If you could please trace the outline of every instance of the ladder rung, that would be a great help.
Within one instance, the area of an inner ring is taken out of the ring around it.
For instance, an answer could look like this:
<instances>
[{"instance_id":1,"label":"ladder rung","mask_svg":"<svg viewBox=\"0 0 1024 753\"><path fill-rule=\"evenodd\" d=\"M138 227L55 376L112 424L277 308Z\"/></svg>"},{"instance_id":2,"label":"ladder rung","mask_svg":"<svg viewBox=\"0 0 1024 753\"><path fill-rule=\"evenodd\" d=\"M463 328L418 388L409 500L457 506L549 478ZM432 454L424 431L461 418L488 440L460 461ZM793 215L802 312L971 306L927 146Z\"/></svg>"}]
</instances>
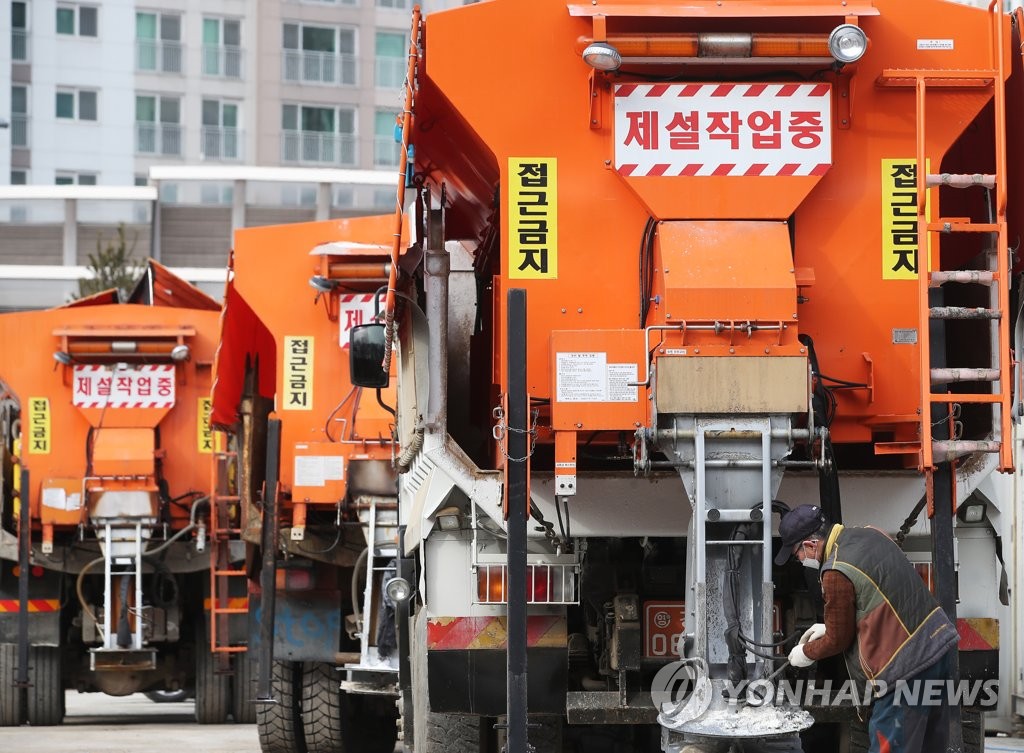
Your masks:
<instances>
[{"instance_id":1,"label":"ladder rung","mask_svg":"<svg viewBox=\"0 0 1024 753\"><path fill-rule=\"evenodd\" d=\"M215 570L213 575L222 576L241 576L247 574L245 570Z\"/></svg>"},{"instance_id":2,"label":"ladder rung","mask_svg":"<svg viewBox=\"0 0 1024 753\"><path fill-rule=\"evenodd\" d=\"M213 651L219 653L240 653L245 652L248 650L247 646L220 646L213 648Z\"/></svg>"},{"instance_id":3,"label":"ladder rung","mask_svg":"<svg viewBox=\"0 0 1024 753\"><path fill-rule=\"evenodd\" d=\"M995 279L995 273L991 271L979 270L952 270L950 271L939 271L931 272L929 280L933 283L940 284L948 282L969 284L970 283L987 284L992 283Z\"/></svg>"},{"instance_id":4,"label":"ladder rung","mask_svg":"<svg viewBox=\"0 0 1024 753\"><path fill-rule=\"evenodd\" d=\"M964 188L976 186L981 186L987 188L994 188L996 183L996 176L993 174L958 174L943 173L939 174L926 174L926 183L928 187L941 186L945 186L957 188Z\"/></svg>"},{"instance_id":5,"label":"ladder rung","mask_svg":"<svg viewBox=\"0 0 1024 753\"><path fill-rule=\"evenodd\" d=\"M237 457L237 451L218 451L214 453L215 457L226 458Z\"/></svg>"},{"instance_id":6,"label":"ladder rung","mask_svg":"<svg viewBox=\"0 0 1024 753\"><path fill-rule=\"evenodd\" d=\"M931 384L945 384L961 382L994 381L1000 379L1000 370L993 368L936 368L930 370Z\"/></svg>"},{"instance_id":7,"label":"ladder rung","mask_svg":"<svg viewBox=\"0 0 1024 753\"><path fill-rule=\"evenodd\" d=\"M941 462L951 460L971 454L978 453L999 453L1001 443L993 440L941 440L932 442L932 450L934 458Z\"/></svg>"},{"instance_id":8,"label":"ladder rung","mask_svg":"<svg viewBox=\"0 0 1024 753\"><path fill-rule=\"evenodd\" d=\"M240 495L222 495L214 494L213 497L214 501L221 502L225 502L240 501Z\"/></svg>"},{"instance_id":9,"label":"ladder rung","mask_svg":"<svg viewBox=\"0 0 1024 753\"><path fill-rule=\"evenodd\" d=\"M956 307L934 307L929 310L930 318L934 319L949 320L992 320L1001 318L1001 312L997 310L982 308Z\"/></svg>"},{"instance_id":10,"label":"ladder rung","mask_svg":"<svg viewBox=\"0 0 1024 753\"><path fill-rule=\"evenodd\" d=\"M995 233L1001 231L1001 226L997 224L976 223L941 220L938 222L927 224L927 230L931 232L950 233Z\"/></svg>"},{"instance_id":11,"label":"ladder rung","mask_svg":"<svg viewBox=\"0 0 1024 753\"><path fill-rule=\"evenodd\" d=\"M247 614L249 609L245 608L230 607L228 608L219 608L211 609L211 613L217 615Z\"/></svg>"},{"instance_id":12,"label":"ladder rung","mask_svg":"<svg viewBox=\"0 0 1024 753\"><path fill-rule=\"evenodd\" d=\"M992 404L1002 402L1003 398L1001 394L986 393L972 394L942 393L929 395L932 402L942 404L957 403Z\"/></svg>"}]
</instances>

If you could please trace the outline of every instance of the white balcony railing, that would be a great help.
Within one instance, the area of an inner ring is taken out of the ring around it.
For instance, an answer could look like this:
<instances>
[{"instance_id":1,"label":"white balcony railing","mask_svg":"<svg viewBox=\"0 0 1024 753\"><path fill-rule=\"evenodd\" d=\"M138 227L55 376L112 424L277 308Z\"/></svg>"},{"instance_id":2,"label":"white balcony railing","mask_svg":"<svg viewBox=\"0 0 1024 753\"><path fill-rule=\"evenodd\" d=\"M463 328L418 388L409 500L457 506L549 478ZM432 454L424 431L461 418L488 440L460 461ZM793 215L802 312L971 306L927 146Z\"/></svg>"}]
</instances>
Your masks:
<instances>
[{"instance_id":1,"label":"white balcony railing","mask_svg":"<svg viewBox=\"0 0 1024 753\"><path fill-rule=\"evenodd\" d=\"M353 135L306 131L284 131L282 141L282 161L288 163L315 164L341 166L354 166L356 162L356 140Z\"/></svg>"},{"instance_id":2,"label":"white balcony railing","mask_svg":"<svg viewBox=\"0 0 1024 753\"><path fill-rule=\"evenodd\" d=\"M182 127L178 124L143 122L136 122L136 153L145 155L166 156L178 157L182 155Z\"/></svg>"},{"instance_id":3,"label":"white balcony railing","mask_svg":"<svg viewBox=\"0 0 1024 753\"><path fill-rule=\"evenodd\" d=\"M285 81L325 84L357 85L357 60L354 55L337 53L296 50L284 50L282 62L283 77Z\"/></svg>"},{"instance_id":4,"label":"white balcony railing","mask_svg":"<svg viewBox=\"0 0 1024 753\"><path fill-rule=\"evenodd\" d=\"M202 126L201 133L202 156L203 160L218 160L229 161L238 160L242 157L241 131L236 128L217 126Z\"/></svg>"},{"instance_id":5,"label":"white balcony railing","mask_svg":"<svg viewBox=\"0 0 1024 753\"><path fill-rule=\"evenodd\" d=\"M243 58L242 49L236 46L214 45L204 45L202 49L202 75L242 79L242 64Z\"/></svg>"},{"instance_id":6,"label":"white balcony railing","mask_svg":"<svg viewBox=\"0 0 1024 753\"><path fill-rule=\"evenodd\" d=\"M377 136L374 140L374 167L397 167L400 163L401 145L395 142L394 137L387 137Z\"/></svg>"},{"instance_id":7,"label":"white balcony railing","mask_svg":"<svg viewBox=\"0 0 1024 753\"><path fill-rule=\"evenodd\" d=\"M16 28L12 30L12 37L11 56L13 61L18 62L23 62L28 60L28 54L29 50L27 33L25 29Z\"/></svg>"},{"instance_id":8,"label":"white balcony railing","mask_svg":"<svg viewBox=\"0 0 1024 753\"><path fill-rule=\"evenodd\" d=\"M183 45L178 41L136 40L136 70L166 73L183 73Z\"/></svg>"},{"instance_id":9,"label":"white balcony railing","mask_svg":"<svg viewBox=\"0 0 1024 753\"><path fill-rule=\"evenodd\" d=\"M403 86L407 71L407 62L403 58L377 57L375 61L375 88L399 89Z\"/></svg>"},{"instance_id":10,"label":"white balcony railing","mask_svg":"<svg viewBox=\"0 0 1024 753\"><path fill-rule=\"evenodd\" d=\"M11 117L11 146L25 148L29 147L28 130L28 116L24 114L13 114Z\"/></svg>"}]
</instances>

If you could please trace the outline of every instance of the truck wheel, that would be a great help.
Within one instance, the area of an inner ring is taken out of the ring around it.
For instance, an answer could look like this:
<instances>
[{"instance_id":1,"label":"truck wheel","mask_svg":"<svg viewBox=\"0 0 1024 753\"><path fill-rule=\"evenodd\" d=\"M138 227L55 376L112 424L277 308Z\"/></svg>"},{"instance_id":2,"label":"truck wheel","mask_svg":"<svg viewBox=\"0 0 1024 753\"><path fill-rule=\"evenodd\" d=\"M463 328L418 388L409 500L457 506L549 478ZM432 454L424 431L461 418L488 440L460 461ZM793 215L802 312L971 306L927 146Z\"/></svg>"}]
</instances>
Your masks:
<instances>
[{"instance_id":1,"label":"truck wheel","mask_svg":"<svg viewBox=\"0 0 1024 753\"><path fill-rule=\"evenodd\" d=\"M421 609L414 619L412 651L413 738L412 752L417 753L478 753L484 749L483 727L479 716L433 712L429 710L428 700L426 634L426 611Z\"/></svg>"},{"instance_id":2,"label":"truck wheel","mask_svg":"<svg viewBox=\"0 0 1024 753\"><path fill-rule=\"evenodd\" d=\"M983 753L985 748L985 726L984 711L973 709L963 708L961 712L963 748L964 753Z\"/></svg>"},{"instance_id":3,"label":"truck wheel","mask_svg":"<svg viewBox=\"0 0 1024 753\"><path fill-rule=\"evenodd\" d=\"M301 664L294 662L274 661L271 670L271 693L276 702L272 704L262 703L256 706L256 721L261 749L262 753L307 753L302 727L301 708Z\"/></svg>"},{"instance_id":4,"label":"truck wheel","mask_svg":"<svg viewBox=\"0 0 1024 753\"><path fill-rule=\"evenodd\" d=\"M17 649L17 644L2 643L0 647L0 727L17 726L25 722L24 711L24 689L14 687L16 675Z\"/></svg>"},{"instance_id":5,"label":"truck wheel","mask_svg":"<svg viewBox=\"0 0 1024 753\"><path fill-rule=\"evenodd\" d=\"M256 720L254 663L247 652L235 654L235 672L232 685L232 714L236 724L253 724Z\"/></svg>"},{"instance_id":6,"label":"truck wheel","mask_svg":"<svg viewBox=\"0 0 1024 753\"><path fill-rule=\"evenodd\" d=\"M27 719L32 726L52 726L62 724L65 712L65 695L62 681L61 652L59 647L39 646L30 648L29 661L29 676L30 686L27 690Z\"/></svg>"},{"instance_id":7,"label":"truck wheel","mask_svg":"<svg viewBox=\"0 0 1024 753\"><path fill-rule=\"evenodd\" d=\"M353 753L393 753L397 742L397 712L394 698L363 695L346 696L351 719L359 720L359 724L352 724L349 750Z\"/></svg>"},{"instance_id":8,"label":"truck wheel","mask_svg":"<svg viewBox=\"0 0 1024 753\"><path fill-rule=\"evenodd\" d=\"M308 662L303 665L301 710L302 724L306 745L307 753L345 753L349 726L347 702L340 689L340 674L336 672L333 665L321 662Z\"/></svg>"},{"instance_id":9,"label":"truck wheel","mask_svg":"<svg viewBox=\"0 0 1024 753\"><path fill-rule=\"evenodd\" d=\"M230 677L225 674L218 674L214 655L210 650L205 624L201 622L201 626L196 630L195 657L196 674L195 683L195 718L198 724L222 724L226 722L230 706Z\"/></svg>"}]
</instances>

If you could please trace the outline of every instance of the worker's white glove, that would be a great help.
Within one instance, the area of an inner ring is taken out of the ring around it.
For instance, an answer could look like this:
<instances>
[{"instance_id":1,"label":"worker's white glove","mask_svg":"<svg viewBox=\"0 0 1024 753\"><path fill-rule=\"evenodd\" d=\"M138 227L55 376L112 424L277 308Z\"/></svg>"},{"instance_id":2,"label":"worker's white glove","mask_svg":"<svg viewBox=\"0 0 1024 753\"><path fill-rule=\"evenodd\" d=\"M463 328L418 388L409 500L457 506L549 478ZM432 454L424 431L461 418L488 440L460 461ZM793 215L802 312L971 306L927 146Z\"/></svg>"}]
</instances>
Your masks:
<instances>
[{"instance_id":1,"label":"worker's white glove","mask_svg":"<svg viewBox=\"0 0 1024 753\"><path fill-rule=\"evenodd\" d=\"M826 627L822 622L814 624L804 632L798 643L800 645L816 640L824 636L826 632Z\"/></svg>"},{"instance_id":2,"label":"worker's white glove","mask_svg":"<svg viewBox=\"0 0 1024 753\"><path fill-rule=\"evenodd\" d=\"M810 666L815 662L805 654L803 644L797 644L791 651L788 657L789 662L793 667L800 668L805 668Z\"/></svg>"}]
</instances>

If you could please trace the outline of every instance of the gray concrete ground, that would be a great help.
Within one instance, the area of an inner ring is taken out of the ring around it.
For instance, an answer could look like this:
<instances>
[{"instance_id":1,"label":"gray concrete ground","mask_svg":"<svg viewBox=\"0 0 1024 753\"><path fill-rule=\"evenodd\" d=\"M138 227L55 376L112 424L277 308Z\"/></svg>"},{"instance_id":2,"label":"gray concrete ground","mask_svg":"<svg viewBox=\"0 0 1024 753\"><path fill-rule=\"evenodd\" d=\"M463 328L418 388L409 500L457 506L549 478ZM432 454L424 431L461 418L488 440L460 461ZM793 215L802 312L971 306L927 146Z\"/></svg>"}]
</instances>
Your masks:
<instances>
[{"instance_id":1,"label":"gray concrete ground","mask_svg":"<svg viewBox=\"0 0 1024 753\"><path fill-rule=\"evenodd\" d=\"M156 704L141 695L117 698L94 694L67 692L67 717L63 726L44 728L21 727L0 729L0 753L260 753L255 725L218 725L198 726L194 722L192 701ZM1024 740L992 737L986 740L986 753L1024 753Z\"/></svg>"}]
</instances>

